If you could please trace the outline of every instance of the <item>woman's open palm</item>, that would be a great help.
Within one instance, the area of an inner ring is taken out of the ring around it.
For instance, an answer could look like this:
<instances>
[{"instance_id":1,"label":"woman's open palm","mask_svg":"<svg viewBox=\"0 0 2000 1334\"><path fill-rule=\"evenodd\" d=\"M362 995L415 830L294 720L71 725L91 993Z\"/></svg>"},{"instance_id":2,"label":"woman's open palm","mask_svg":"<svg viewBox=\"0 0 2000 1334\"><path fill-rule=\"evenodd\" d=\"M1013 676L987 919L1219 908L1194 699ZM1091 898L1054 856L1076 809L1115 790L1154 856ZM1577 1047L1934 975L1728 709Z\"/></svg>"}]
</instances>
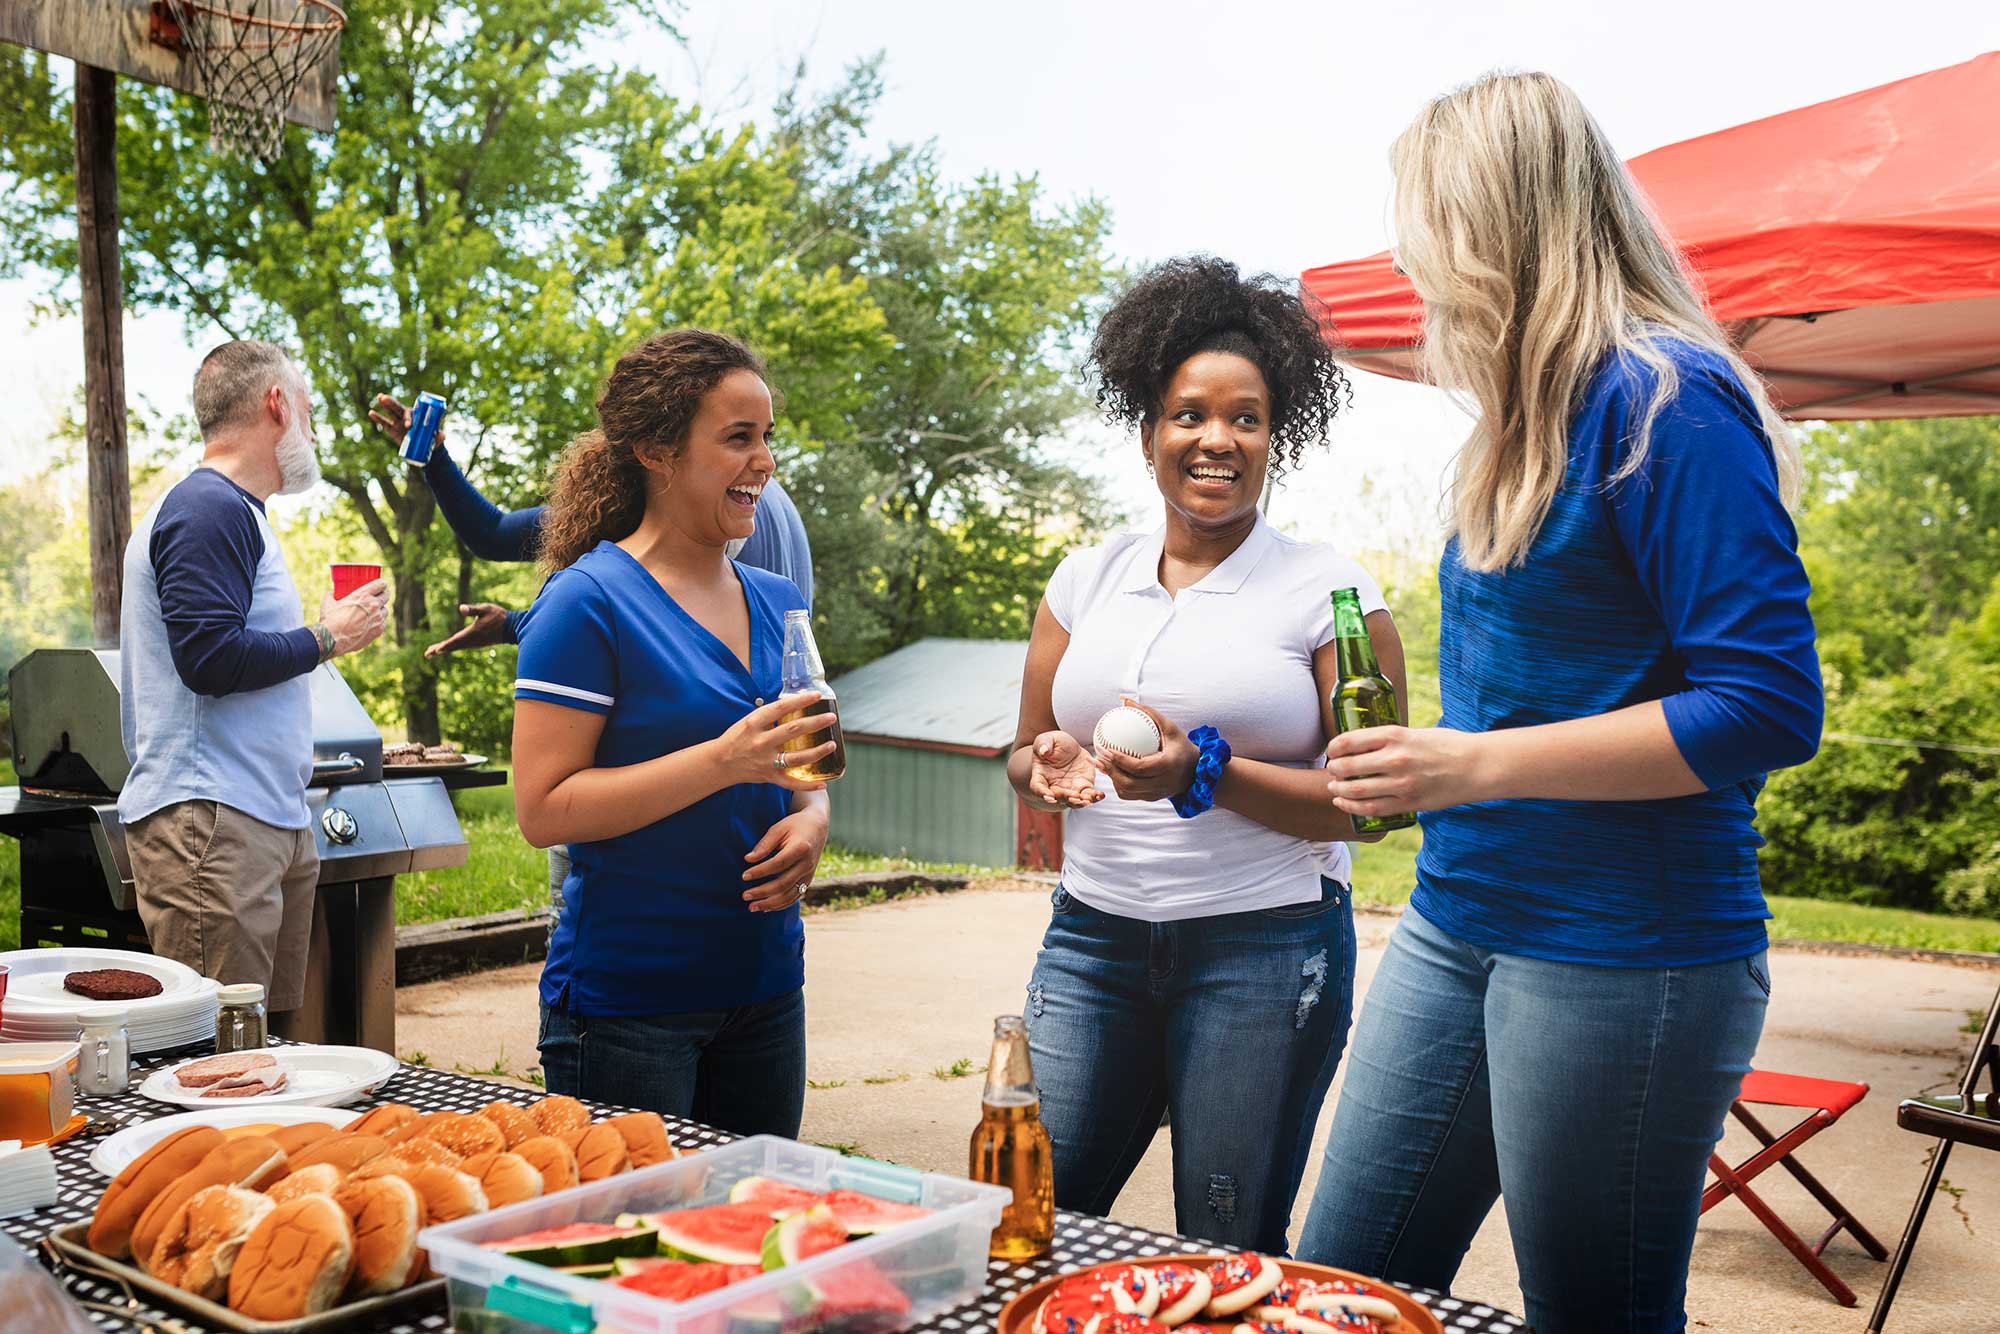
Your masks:
<instances>
[{"instance_id":1,"label":"woman's open palm","mask_svg":"<svg viewBox=\"0 0 2000 1334\"><path fill-rule=\"evenodd\" d=\"M1096 784L1097 772L1084 748L1068 733L1059 730L1041 733L1035 739L1029 777L1030 792L1044 801L1071 806L1085 806L1102 798Z\"/></svg>"}]
</instances>

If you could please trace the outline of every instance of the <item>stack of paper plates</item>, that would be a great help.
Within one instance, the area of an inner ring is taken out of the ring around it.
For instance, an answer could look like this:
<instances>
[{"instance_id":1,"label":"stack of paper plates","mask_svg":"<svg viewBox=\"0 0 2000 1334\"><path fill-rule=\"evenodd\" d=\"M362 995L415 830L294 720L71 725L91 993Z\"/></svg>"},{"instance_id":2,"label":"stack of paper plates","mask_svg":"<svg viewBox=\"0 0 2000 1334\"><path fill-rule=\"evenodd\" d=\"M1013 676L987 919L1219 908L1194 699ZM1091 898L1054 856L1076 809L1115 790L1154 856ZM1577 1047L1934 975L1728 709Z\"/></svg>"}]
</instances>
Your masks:
<instances>
[{"instance_id":1,"label":"stack of paper plates","mask_svg":"<svg viewBox=\"0 0 2000 1334\"><path fill-rule=\"evenodd\" d=\"M161 981L161 994L140 1000L109 1002L126 1008L131 1050L138 1053L166 1050L212 1038L218 1009L217 983L170 959L134 951L59 947L0 952L0 961L9 967L6 994L0 1002L0 1041L74 1041L78 1036L81 1015L100 1003L62 989L65 975L73 972L115 968L147 974Z\"/></svg>"},{"instance_id":2,"label":"stack of paper plates","mask_svg":"<svg viewBox=\"0 0 2000 1334\"><path fill-rule=\"evenodd\" d=\"M57 1178L53 1158L46 1144L24 1149L20 1141L0 1141L0 1217L12 1217L55 1203L57 1199Z\"/></svg>"}]
</instances>

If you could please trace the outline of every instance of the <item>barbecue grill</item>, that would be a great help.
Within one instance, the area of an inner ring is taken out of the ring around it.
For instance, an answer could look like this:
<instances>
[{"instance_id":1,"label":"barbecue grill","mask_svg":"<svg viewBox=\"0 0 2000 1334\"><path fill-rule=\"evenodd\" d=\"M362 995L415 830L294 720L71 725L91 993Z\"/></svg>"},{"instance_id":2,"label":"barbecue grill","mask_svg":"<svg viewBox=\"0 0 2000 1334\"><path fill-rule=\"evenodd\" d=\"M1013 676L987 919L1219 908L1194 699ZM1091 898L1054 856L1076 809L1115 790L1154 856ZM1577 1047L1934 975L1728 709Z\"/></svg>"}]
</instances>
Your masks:
<instances>
[{"instance_id":1,"label":"barbecue grill","mask_svg":"<svg viewBox=\"0 0 2000 1334\"><path fill-rule=\"evenodd\" d=\"M500 771L470 768L439 776L384 778L381 733L334 666L326 663L311 674L315 771L307 798L321 861L305 1005L282 1022L285 1035L302 1040L368 1046L394 1054L395 876L464 864L469 849L448 790L503 783ZM131 768L120 736L119 653L105 650L43 649L25 658L9 672L13 753L21 786L0 789L0 831L21 843L21 944L148 949L115 800Z\"/></svg>"}]
</instances>

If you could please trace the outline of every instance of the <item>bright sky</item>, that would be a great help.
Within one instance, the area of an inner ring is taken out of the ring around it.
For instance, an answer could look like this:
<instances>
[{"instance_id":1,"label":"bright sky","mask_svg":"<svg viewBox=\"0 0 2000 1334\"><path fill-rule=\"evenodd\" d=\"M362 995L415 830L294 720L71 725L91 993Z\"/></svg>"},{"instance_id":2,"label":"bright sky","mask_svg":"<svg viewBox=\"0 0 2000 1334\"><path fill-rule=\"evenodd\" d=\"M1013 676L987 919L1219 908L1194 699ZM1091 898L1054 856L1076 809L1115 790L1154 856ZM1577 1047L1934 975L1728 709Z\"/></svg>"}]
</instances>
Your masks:
<instances>
[{"instance_id":1,"label":"bright sky","mask_svg":"<svg viewBox=\"0 0 2000 1334\"><path fill-rule=\"evenodd\" d=\"M1002 7L907 0L692 0L681 24L688 47L642 32L606 53L659 72L712 106L757 114L800 54L827 80L851 59L885 50L888 88L876 125L884 141L937 138L951 173L1036 174L1057 198L1095 192L1114 210L1116 251L1133 262L1204 249L1253 267L1289 272L1386 247L1387 145L1429 97L1493 67L1546 69L1574 85L1625 155L1966 59L2000 45L2000 6L1989 0L1689 0L1666 6L1609 5L1599 0L1482 0L1366 6L1317 0L1019 0ZM1464 422L1437 392L1358 373L1354 410L1336 429L1331 456L1316 460L1277 500L1275 517L1301 534L1364 550L1390 544L1428 548L1438 484ZM28 286L0 282L0 364L11 369L19 408L0 431L11 473L39 455L48 424L80 379L80 338L72 322L30 326ZM181 408L197 353L218 335L154 315L127 324L128 388L164 407ZM1084 443L1142 515L1149 495L1134 443L1093 428Z\"/></svg>"}]
</instances>

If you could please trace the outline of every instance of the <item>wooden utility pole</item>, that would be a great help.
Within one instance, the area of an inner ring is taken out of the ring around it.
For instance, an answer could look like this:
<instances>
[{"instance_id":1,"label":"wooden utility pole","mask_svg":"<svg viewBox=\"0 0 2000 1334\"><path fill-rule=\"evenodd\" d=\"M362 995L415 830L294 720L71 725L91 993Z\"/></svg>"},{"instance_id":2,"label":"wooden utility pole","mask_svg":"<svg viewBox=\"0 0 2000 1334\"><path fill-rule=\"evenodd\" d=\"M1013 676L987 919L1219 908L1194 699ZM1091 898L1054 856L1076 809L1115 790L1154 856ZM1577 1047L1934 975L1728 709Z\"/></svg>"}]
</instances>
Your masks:
<instances>
[{"instance_id":1,"label":"wooden utility pole","mask_svg":"<svg viewBox=\"0 0 2000 1334\"><path fill-rule=\"evenodd\" d=\"M122 292L115 138L115 74L79 62L75 68L74 128L79 258L85 366L87 480L93 635L98 648L118 647L124 550L131 527L122 336Z\"/></svg>"}]
</instances>

